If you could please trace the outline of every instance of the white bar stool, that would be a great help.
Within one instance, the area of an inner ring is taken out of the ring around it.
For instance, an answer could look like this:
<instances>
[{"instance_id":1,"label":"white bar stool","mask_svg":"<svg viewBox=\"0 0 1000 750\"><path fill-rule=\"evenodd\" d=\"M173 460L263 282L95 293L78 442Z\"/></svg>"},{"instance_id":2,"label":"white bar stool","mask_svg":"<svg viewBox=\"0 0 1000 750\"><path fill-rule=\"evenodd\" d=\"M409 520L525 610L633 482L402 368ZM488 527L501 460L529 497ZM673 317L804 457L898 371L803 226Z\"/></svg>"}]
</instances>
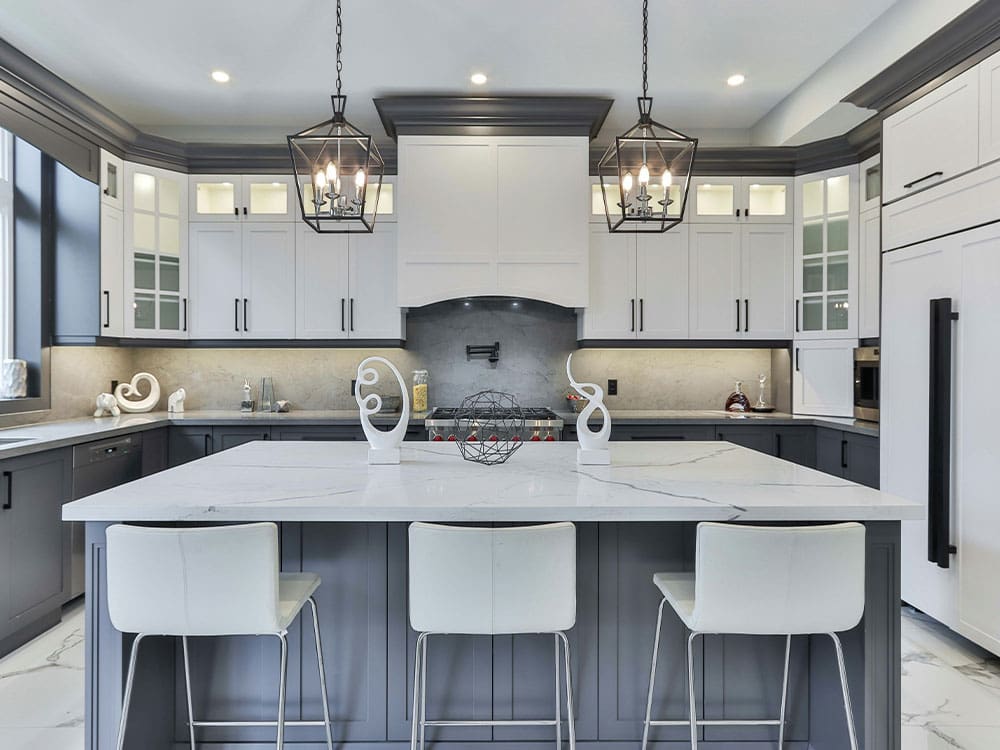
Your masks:
<instances>
[{"instance_id":1,"label":"white bar stool","mask_svg":"<svg viewBox=\"0 0 1000 750\"><path fill-rule=\"evenodd\" d=\"M865 591L865 528L857 523L804 527L763 527L700 522L697 529L695 573L657 573L652 580L664 595L658 610L642 743L643 750L647 748L650 726L690 726L691 748L696 749L698 726L779 726L778 749L782 750L784 743L790 648L792 635L827 634L834 640L851 749L858 749L841 640L836 634L855 627L863 616ZM707 634L786 635L780 718L772 720L697 720L694 686L694 638ZM664 721L650 720L663 610L668 602L690 631L687 646L689 720Z\"/></svg>"},{"instance_id":2,"label":"white bar stool","mask_svg":"<svg viewBox=\"0 0 1000 750\"><path fill-rule=\"evenodd\" d=\"M176 636L182 639L191 749L195 749L195 728L213 726L274 726L277 730L276 748L283 749L285 726L325 726L327 749L333 748L324 663L316 605L313 594L320 584L320 577L311 573L279 573L278 530L273 522L203 528L158 528L118 525L107 528L107 583L110 620L117 630L137 634L131 650L118 738L117 749L123 749L139 648L143 639L149 636ZM188 649L188 636L268 635L277 637L281 646L277 720L252 722L200 721L194 720ZM285 712L288 650L287 629L308 601L311 609L324 716L323 721L285 721Z\"/></svg>"},{"instance_id":3,"label":"white bar stool","mask_svg":"<svg viewBox=\"0 0 1000 750\"><path fill-rule=\"evenodd\" d=\"M570 750L575 750L575 731L569 645L565 632L576 624L576 532L573 523L559 523L513 528L474 528L415 523L409 527L409 615L412 628L418 632L415 655L411 749L423 746L426 726L554 726L557 748L562 744L560 677L560 641L564 652L567 722ZM426 720L427 643L430 635L507 635L533 633L554 635L556 714L553 720Z\"/></svg>"}]
</instances>

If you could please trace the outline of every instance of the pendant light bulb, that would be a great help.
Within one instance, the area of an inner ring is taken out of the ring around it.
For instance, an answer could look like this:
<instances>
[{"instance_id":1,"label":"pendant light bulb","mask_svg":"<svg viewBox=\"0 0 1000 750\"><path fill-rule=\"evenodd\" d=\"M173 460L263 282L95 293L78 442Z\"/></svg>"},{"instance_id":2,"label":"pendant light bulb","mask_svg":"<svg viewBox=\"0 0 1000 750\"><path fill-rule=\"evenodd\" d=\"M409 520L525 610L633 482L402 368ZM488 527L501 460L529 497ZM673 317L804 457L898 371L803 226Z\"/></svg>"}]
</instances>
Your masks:
<instances>
[{"instance_id":1,"label":"pendant light bulb","mask_svg":"<svg viewBox=\"0 0 1000 750\"><path fill-rule=\"evenodd\" d=\"M672 175L669 169L665 169L662 175L661 181L662 185L665 190L669 188L672 184Z\"/></svg>"},{"instance_id":2,"label":"pendant light bulb","mask_svg":"<svg viewBox=\"0 0 1000 750\"><path fill-rule=\"evenodd\" d=\"M366 181L366 175L363 169L359 168L356 173L355 178L355 186L359 189L364 188Z\"/></svg>"},{"instance_id":3,"label":"pendant light bulb","mask_svg":"<svg viewBox=\"0 0 1000 750\"><path fill-rule=\"evenodd\" d=\"M338 177L336 164L330 160L326 167L326 182L332 186L338 185Z\"/></svg>"},{"instance_id":4,"label":"pendant light bulb","mask_svg":"<svg viewBox=\"0 0 1000 750\"><path fill-rule=\"evenodd\" d=\"M633 176L631 171L627 171L623 177L622 182L622 188L623 192L627 194L631 192L633 187Z\"/></svg>"},{"instance_id":5,"label":"pendant light bulb","mask_svg":"<svg viewBox=\"0 0 1000 750\"><path fill-rule=\"evenodd\" d=\"M318 170L315 175L314 180L315 188L319 191L323 190L326 186L327 182L324 171L322 170Z\"/></svg>"},{"instance_id":6,"label":"pendant light bulb","mask_svg":"<svg viewBox=\"0 0 1000 750\"><path fill-rule=\"evenodd\" d=\"M639 185L642 186L648 185L650 178L650 173L647 165L644 163L641 167L639 171L638 180Z\"/></svg>"}]
</instances>

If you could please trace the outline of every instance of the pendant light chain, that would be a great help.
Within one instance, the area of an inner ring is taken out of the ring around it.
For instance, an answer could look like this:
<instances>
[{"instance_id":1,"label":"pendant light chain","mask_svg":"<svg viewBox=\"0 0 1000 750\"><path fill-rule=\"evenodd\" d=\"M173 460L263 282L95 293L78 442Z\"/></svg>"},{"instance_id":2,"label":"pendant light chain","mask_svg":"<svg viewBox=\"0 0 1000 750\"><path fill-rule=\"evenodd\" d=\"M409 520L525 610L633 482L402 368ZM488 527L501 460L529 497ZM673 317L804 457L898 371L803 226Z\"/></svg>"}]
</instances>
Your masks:
<instances>
[{"instance_id":1,"label":"pendant light chain","mask_svg":"<svg viewBox=\"0 0 1000 750\"><path fill-rule=\"evenodd\" d=\"M647 84L648 61L648 0L643 0L643 26L642 49L642 84L643 98L647 97L648 83Z\"/></svg>"},{"instance_id":2,"label":"pendant light chain","mask_svg":"<svg viewBox=\"0 0 1000 750\"><path fill-rule=\"evenodd\" d=\"M341 0L337 0L336 7L336 73L337 71L336 86L337 96L341 96L341 85L342 87L341 75L343 67L341 58L342 50L342 23Z\"/></svg>"}]
</instances>

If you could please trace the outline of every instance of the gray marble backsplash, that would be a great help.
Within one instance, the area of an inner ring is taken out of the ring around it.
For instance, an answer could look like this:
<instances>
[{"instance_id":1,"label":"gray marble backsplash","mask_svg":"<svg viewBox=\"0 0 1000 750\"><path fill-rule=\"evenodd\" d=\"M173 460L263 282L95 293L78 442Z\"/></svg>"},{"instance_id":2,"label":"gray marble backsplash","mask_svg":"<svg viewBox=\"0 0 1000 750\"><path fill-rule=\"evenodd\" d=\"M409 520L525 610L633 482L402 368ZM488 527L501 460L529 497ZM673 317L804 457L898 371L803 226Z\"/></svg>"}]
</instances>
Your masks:
<instances>
[{"instance_id":1,"label":"gray marble backsplash","mask_svg":"<svg viewBox=\"0 0 1000 750\"><path fill-rule=\"evenodd\" d=\"M244 349L57 347L52 352L52 410L18 417L0 417L0 426L50 419L81 417L92 412L94 395L109 388L111 380L127 381L137 371L149 371L159 379L164 395L159 408L166 408L166 395L182 385L187 391L186 409L237 409L244 377L258 390L261 376L272 376L277 398L289 400L298 410L355 408L349 388L359 362L368 355L383 355L395 363L410 384L413 369L428 369L430 405L457 405L463 396L487 388L512 392L522 404L565 409L567 355L576 350L576 317L575 312L538 302L478 299L437 304L408 312L406 349ZM758 374L771 375L774 358L768 349L591 349L580 349L574 358L574 374L579 381L597 382L605 388L610 377L618 380L618 395L606 398L611 409L721 409L736 380L742 380L748 397L756 399ZM494 366L484 359L467 360L466 345L489 345L500 341L500 359ZM387 394L395 390L388 373L383 374Z\"/></svg>"}]
</instances>

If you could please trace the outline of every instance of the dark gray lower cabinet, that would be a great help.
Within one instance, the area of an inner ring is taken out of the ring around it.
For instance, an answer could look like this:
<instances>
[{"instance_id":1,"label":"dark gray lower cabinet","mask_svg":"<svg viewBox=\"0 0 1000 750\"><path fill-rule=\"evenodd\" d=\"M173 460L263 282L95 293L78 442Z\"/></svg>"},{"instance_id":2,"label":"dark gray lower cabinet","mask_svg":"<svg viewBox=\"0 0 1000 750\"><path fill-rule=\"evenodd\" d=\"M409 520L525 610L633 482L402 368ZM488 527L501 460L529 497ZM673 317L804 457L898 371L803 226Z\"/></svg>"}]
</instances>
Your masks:
<instances>
[{"instance_id":1,"label":"dark gray lower cabinet","mask_svg":"<svg viewBox=\"0 0 1000 750\"><path fill-rule=\"evenodd\" d=\"M0 462L0 590L0 652L16 647L19 633L27 633L22 641L33 636L32 627L54 613L56 621L63 599L64 577L61 505L70 498L72 483L72 466L70 450L64 449L33 454Z\"/></svg>"},{"instance_id":2,"label":"dark gray lower cabinet","mask_svg":"<svg viewBox=\"0 0 1000 750\"><path fill-rule=\"evenodd\" d=\"M816 465L816 428L811 426L773 426L759 423L737 423L717 427L717 439L724 440L814 469Z\"/></svg>"},{"instance_id":3,"label":"dark gray lower cabinet","mask_svg":"<svg viewBox=\"0 0 1000 750\"><path fill-rule=\"evenodd\" d=\"M825 428L817 428L817 469L877 489L880 481L879 438Z\"/></svg>"},{"instance_id":4,"label":"dark gray lower cabinet","mask_svg":"<svg viewBox=\"0 0 1000 750\"><path fill-rule=\"evenodd\" d=\"M272 439L282 441L353 441L366 440L361 425L300 426L294 426L274 425L272 429Z\"/></svg>"},{"instance_id":5,"label":"dark gray lower cabinet","mask_svg":"<svg viewBox=\"0 0 1000 750\"><path fill-rule=\"evenodd\" d=\"M214 427L212 431L213 437L213 452L223 451L250 442L262 440L268 440L272 437L270 425L264 425L228 426Z\"/></svg>"},{"instance_id":6,"label":"dark gray lower cabinet","mask_svg":"<svg viewBox=\"0 0 1000 750\"><path fill-rule=\"evenodd\" d=\"M736 424L717 427L717 439L730 442L770 455L776 455L777 449L775 432L773 427L756 424Z\"/></svg>"},{"instance_id":7,"label":"dark gray lower cabinet","mask_svg":"<svg viewBox=\"0 0 1000 750\"><path fill-rule=\"evenodd\" d=\"M170 468L207 456L214 452L212 428L172 425L169 429L168 450Z\"/></svg>"},{"instance_id":8,"label":"dark gray lower cabinet","mask_svg":"<svg viewBox=\"0 0 1000 750\"><path fill-rule=\"evenodd\" d=\"M142 433L142 457L141 472L142 476L147 476L169 468L169 428L159 428Z\"/></svg>"},{"instance_id":9,"label":"dark gray lower cabinet","mask_svg":"<svg viewBox=\"0 0 1000 750\"><path fill-rule=\"evenodd\" d=\"M617 425L612 422L611 441L641 440L650 441L677 441L684 440L707 441L716 439L714 425L672 425L668 423L656 424Z\"/></svg>"}]
</instances>

